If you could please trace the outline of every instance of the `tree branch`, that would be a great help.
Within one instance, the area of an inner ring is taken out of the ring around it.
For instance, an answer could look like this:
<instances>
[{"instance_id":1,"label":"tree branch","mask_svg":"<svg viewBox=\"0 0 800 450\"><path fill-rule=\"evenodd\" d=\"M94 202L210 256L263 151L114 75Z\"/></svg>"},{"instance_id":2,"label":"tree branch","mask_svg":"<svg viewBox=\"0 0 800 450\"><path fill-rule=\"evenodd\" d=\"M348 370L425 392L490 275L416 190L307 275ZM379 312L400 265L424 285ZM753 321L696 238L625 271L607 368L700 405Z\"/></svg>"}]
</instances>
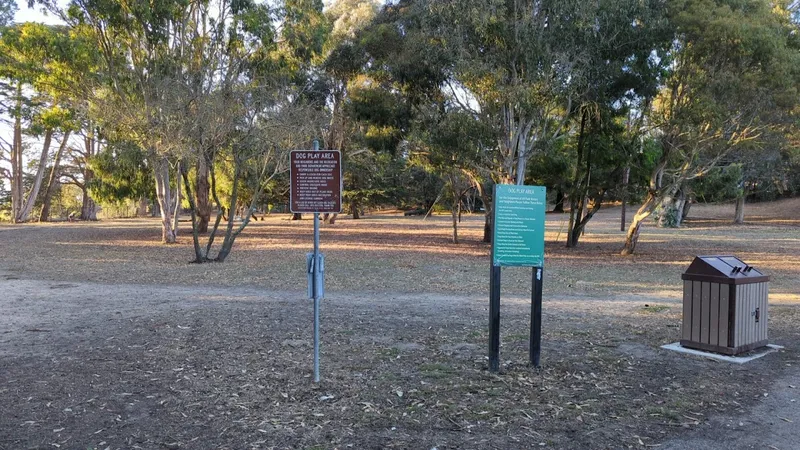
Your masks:
<instances>
[{"instance_id":1,"label":"tree branch","mask_svg":"<svg viewBox=\"0 0 800 450\"><path fill-rule=\"evenodd\" d=\"M86 187L85 184L76 178L73 174L67 173L62 173L61 176L66 177L72 180L72 181L65 184L72 184L77 186L83 190L87 188Z\"/></svg>"}]
</instances>

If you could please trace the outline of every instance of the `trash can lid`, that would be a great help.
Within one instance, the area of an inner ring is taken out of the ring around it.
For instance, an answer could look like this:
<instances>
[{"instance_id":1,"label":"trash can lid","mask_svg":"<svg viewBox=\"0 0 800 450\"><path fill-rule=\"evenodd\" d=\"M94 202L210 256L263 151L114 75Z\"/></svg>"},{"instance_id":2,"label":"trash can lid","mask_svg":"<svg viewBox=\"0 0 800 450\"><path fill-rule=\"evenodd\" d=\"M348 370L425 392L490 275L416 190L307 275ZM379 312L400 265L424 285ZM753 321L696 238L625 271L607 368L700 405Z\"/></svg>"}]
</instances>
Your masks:
<instances>
[{"instance_id":1,"label":"trash can lid","mask_svg":"<svg viewBox=\"0 0 800 450\"><path fill-rule=\"evenodd\" d=\"M742 261L736 257L728 255L719 255L715 256L697 256L686 271L682 276L683 280L714 282L725 284L746 284L764 282L769 281L770 277Z\"/></svg>"}]
</instances>

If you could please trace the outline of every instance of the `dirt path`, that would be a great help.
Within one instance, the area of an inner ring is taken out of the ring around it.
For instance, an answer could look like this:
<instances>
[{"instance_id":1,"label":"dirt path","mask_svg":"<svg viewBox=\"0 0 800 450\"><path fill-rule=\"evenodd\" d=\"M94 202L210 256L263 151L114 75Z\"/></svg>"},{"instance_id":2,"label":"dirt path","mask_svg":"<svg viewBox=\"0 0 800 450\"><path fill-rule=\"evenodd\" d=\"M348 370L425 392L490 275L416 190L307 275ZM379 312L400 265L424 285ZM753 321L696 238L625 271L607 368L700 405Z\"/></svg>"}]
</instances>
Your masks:
<instances>
[{"instance_id":1,"label":"dirt path","mask_svg":"<svg viewBox=\"0 0 800 450\"><path fill-rule=\"evenodd\" d=\"M642 314L643 297L629 296L619 299L583 296L548 298L545 302L544 369L532 370L525 365L528 298L510 295L503 298L503 372L498 376L485 372L485 300L480 296L330 293L323 306L322 384L311 384L311 306L301 293L243 288L166 287L27 280L0 272L0 360L4 369L0 374L0 449L35 448L499 448L618 448L662 445L677 449L704 448L742 434L748 439L724 446L731 449L744 442L764 442L784 450L799 437L787 420L800 421L788 400L797 378L787 378L785 365L797 363L794 349L747 368L719 367L719 363L665 353L656 346L675 333L672 324L679 304L672 298L648 299L666 309ZM746 432L731 433L719 411L734 411L742 409ZM737 393L719 397L702 383L728 382ZM703 375L713 368L719 372L719 381ZM625 326L632 314L638 323Z\"/></svg>"},{"instance_id":2,"label":"dirt path","mask_svg":"<svg viewBox=\"0 0 800 450\"><path fill-rule=\"evenodd\" d=\"M703 449L712 450L757 449L790 450L800 448L800 373L795 369L794 374L775 380L767 381L762 385L764 399L753 407L743 403L740 414L713 416L701 427L667 442L661 447L665 450L688 450ZM796 360L792 366L800 366L800 361ZM754 380L755 384L762 380Z\"/></svg>"}]
</instances>

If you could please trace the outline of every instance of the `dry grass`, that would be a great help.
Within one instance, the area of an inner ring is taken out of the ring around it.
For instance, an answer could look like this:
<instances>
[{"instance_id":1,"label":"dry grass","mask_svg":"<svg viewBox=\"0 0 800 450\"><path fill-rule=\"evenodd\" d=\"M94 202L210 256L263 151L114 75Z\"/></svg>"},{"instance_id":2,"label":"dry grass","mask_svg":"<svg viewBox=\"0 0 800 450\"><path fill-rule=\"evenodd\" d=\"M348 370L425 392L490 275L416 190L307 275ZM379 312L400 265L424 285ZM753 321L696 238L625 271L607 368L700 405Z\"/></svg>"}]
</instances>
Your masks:
<instances>
[{"instance_id":1,"label":"dry grass","mask_svg":"<svg viewBox=\"0 0 800 450\"><path fill-rule=\"evenodd\" d=\"M226 264L185 264L193 258L188 228L184 226L179 245L166 246L159 243L158 221L143 219L87 223L32 225L16 230L7 226L0 229L3 244L3 267L35 278L113 283L146 283L196 285L255 286L272 290L301 290L305 288L305 255L312 247L312 220L289 221L284 214L253 223L238 240ZM551 295L591 293L642 295L677 298L681 274L696 254L733 254L771 275L773 299L788 302L800 301L800 265L795 261L800 252L800 199L749 206L748 224L731 226L723 218L726 206L694 206L691 218L682 229L659 229L647 223L635 256L618 256L624 235L619 230L619 207L602 210L590 224L577 249L568 249L563 246L566 215L547 215L545 292ZM361 220L340 219L334 226L323 225L320 244L326 256L326 280L328 290L350 292L420 292L474 294L486 292L489 246L481 242L483 216L466 216L460 227L461 245L450 244L450 217L410 218L387 214L370 216ZM530 270L504 269L503 289L510 294L524 294L530 290ZM778 211L785 213L779 225L765 215Z\"/></svg>"},{"instance_id":2,"label":"dry grass","mask_svg":"<svg viewBox=\"0 0 800 450\"><path fill-rule=\"evenodd\" d=\"M9 303L12 324L0 331L0 349L10 370L0 374L0 400L8 410L0 419L0 447L50 446L49 429L64 429L57 437L67 446L106 442L114 448L426 448L644 448L703 425L712 415L737 413L760 401L768 382L787 375L797 358L800 278L800 232L797 201L749 207L755 217L762 210L787 212L779 224L765 215L739 227L724 225L722 206L694 206L692 219L682 229L645 228L636 257L617 256L622 242L617 207L599 213L576 250L555 242L566 216L548 215L542 370L527 366L530 269L503 269L502 373L488 373L485 359L489 247L481 242L482 217L466 217L461 228L462 245L449 244L449 217L409 218L386 214L322 227L322 249L326 253L327 287L323 323L323 385L309 383L310 353L310 306L301 300L305 289L304 254L311 249L311 221L292 222L279 215L248 227L226 264L187 264L192 257L185 228L180 245L161 246L156 220L132 220L0 228L5 276L21 286ZM680 323L681 274L695 254L733 254L773 275L770 338L789 349L742 368L665 352L657 346L677 340ZM31 314L38 305L47 332L33 333L15 325L15 314ZM42 284L42 293L24 279L105 283L80 285Z\"/></svg>"}]
</instances>

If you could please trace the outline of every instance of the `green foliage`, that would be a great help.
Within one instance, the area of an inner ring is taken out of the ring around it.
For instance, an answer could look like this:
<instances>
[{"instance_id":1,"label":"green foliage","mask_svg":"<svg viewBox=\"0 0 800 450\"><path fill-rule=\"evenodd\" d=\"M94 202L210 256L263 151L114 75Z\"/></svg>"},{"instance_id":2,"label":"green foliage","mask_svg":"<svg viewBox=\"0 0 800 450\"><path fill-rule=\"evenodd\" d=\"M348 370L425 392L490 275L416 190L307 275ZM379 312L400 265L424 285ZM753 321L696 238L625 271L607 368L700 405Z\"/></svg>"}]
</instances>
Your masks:
<instances>
[{"instance_id":1,"label":"green foliage","mask_svg":"<svg viewBox=\"0 0 800 450\"><path fill-rule=\"evenodd\" d=\"M743 182L743 168L741 164L731 164L726 166L714 168L701 177L694 179L690 185L690 189L698 200L702 202L719 202L731 200L740 197L743 193L742 180Z\"/></svg>"},{"instance_id":2,"label":"green foliage","mask_svg":"<svg viewBox=\"0 0 800 450\"><path fill-rule=\"evenodd\" d=\"M28 22L5 28L0 36L0 98L0 112L14 116L18 114L38 128L31 130L31 134L39 134L43 128L75 128L74 112L69 110L75 103L75 96L82 88L81 83L87 83L88 79L84 78L85 73L92 68L88 54L86 42L67 28L60 26L51 26ZM15 88L19 85L24 86L21 109L16 109L17 94Z\"/></svg>"},{"instance_id":3,"label":"green foliage","mask_svg":"<svg viewBox=\"0 0 800 450\"><path fill-rule=\"evenodd\" d=\"M664 207L663 205L659 205L655 210L653 215L653 219L659 226L669 228L675 228L678 224L679 212L676 208L672 207Z\"/></svg>"},{"instance_id":4,"label":"green foliage","mask_svg":"<svg viewBox=\"0 0 800 450\"><path fill-rule=\"evenodd\" d=\"M675 0L669 3L669 15L678 39L671 52L666 86L656 106L657 119L665 121L662 129L672 148L692 148L698 159L693 165L702 164L737 147L751 144L761 137L763 129L772 121L779 120L786 110L796 103L800 56L793 38L793 27L770 2L762 0Z\"/></svg>"},{"instance_id":5,"label":"green foliage","mask_svg":"<svg viewBox=\"0 0 800 450\"><path fill-rule=\"evenodd\" d=\"M93 195L104 201L153 195L153 165L164 158L185 163L193 180L198 159L207 157L216 173L220 200L228 204L236 187L240 204L265 192L270 202L279 203L287 193L286 163L268 159L287 148L307 146L312 134L344 153L346 200L363 208L390 203L403 206L430 206L439 194L458 196L462 186L485 187L494 182L527 182L569 192L574 201L621 198L622 169L630 167L629 198L646 199L685 186L703 201L719 201L742 195L769 199L800 191L800 159L794 141L800 73L800 35L792 4L762 0L548 0L527 3L498 0L403 0L385 3L374 0L336 0L323 9L323 0L232 1L223 13L215 3L202 0L160 0L152 2L71 1L66 12L67 26L21 24L5 27L16 4L0 0L0 113L22 117L25 135L38 136L51 129L96 130L105 150L88 162L96 178L88 184ZM313 131L290 132L300 122ZM283 113L301 109L309 115Z\"/></svg>"},{"instance_id":6,"label":"green foliage","mask_svg":"<svg viewBox=\"0 0 800 450\"><path fill-rule=\"evenodd\" d=\"M82 206L82 193L80 188L74 185L69 184L60 185L60 188L52 200L51 211L51 217L59 217L66 218L71 213L79 214Z\"/></svg>"},{"instance_id":7,"label":"green foliage","mask_svg":"<svg viewBox=\"0 0 800 450\"><path fill-rule=\"evenodd\" d=\"M355 122L356 132L351 138L355 144L363 146L373 151L395 153L409 127L411 116L411 111L410 107L399 94L384 86L377 85L371 80L364 78L359 78L349 85L349 101L346 107L346 114Z\"/></svg>"},{"instance_id":8,"label":"green foliage","mask_svg":"<svg viewBox=\"0 0 800 450\"><path fill-rule=\"evenodd\" d=\"M563 141L534 155L528 167L528 173L526 177L528 184L546 186L552 190L566 189L570 181L570 175L573 170L573 159L570 153L570 147L565 146Z\"/></svg>"},{"instance_id":9,"label":"green foliage","mask_svg":"<svg viewBox=\"0 0 800 450\"><path fill-rule=\"evenodd\" d=\"M427 210L431 208L436 200L444 185L444 182L441 176L420 166L414 165L409 165L403 175L402 180L405 180L404 185L400 191L398 206L402 208L408 208L421 207Z\"/></svg>"},{"instance_id":10,"label":"green foliage","mask_svg":"<svg viewBox=\"0 0 800 450\"><path fill-rule=\"evenodd\" d=\"M88 186L92 197L98 201L112 203L127 200L136 200L142 197L155 200L155 192L153 187L152 170L148 165L145 152L133 145L124 143L119 143L92 157L89 162L90 168L94 175Z\"/></svg>"},{"instance_id":11,"label":"green foliage","mask_svg":"<svg viewBox=\"0 0 800 450\"><path fill-rule=\"evenodd\" d=\"M649 187L651 176L663 152L661 140L653 137L644 136L642 139L635 143L633 153L630 158L630 165L629 186L628 190L629 198L629 202L636 203L641 203L644 199Z\"/></svg>"},{"instance_id":12,"label":"green foliage","mask_svg":"<svg viewBox=\"0 0 800 450\"><path fill-rule=\"evenodd\" d=\"M322 12L323 8L323 0L284 0L284 20L282 28L282 37L290 48L291 55L298 61L309 61L321 54L330 27Z\"/></svg>"},{"instance_id":13,"label":"green foliage","mask_svg":"<svg viewBox=\"0 0 800 450\"><path fill-rule=\"evenodd\" d=\"M0 177L0 221L10 221L11 217L11 193L8 187L4 178Z\"/></svg>"},{"instance_id":14,"label":"green foliage","mask_svg":"<svg viewBox=\"0 0 800 450\"><path fill-rule=\"evenodd\" d=\"M388 204L393 204L397 202L403 185L402 174L403 161L394 157L389 153L362 152L345 159L344 164L345 177L343 194L345 202L362 207L370 208Z\"/></svg>"}]
</instances>

